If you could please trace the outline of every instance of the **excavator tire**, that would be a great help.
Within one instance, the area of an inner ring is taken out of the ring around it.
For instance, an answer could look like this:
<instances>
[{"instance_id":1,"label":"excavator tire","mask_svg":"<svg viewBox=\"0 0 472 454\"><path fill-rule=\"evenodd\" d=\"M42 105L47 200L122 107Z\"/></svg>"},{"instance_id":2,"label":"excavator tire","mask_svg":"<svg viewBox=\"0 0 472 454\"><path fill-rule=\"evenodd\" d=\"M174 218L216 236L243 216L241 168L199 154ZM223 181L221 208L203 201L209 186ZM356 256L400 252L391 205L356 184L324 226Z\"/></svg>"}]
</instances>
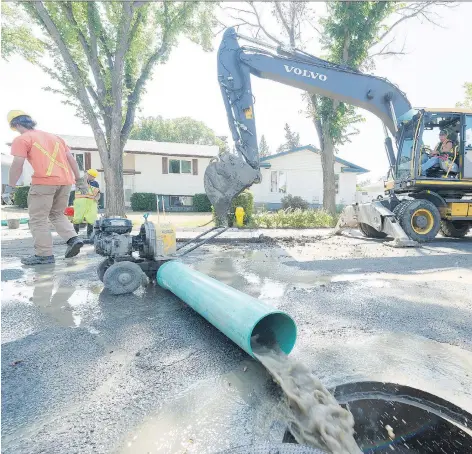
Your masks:
<instances>
[{"instance_id":1,"label":"excavator tire","mask_svg":"<svg viewBox=\"0 0 472 454\"><path fill-rule=\"evenodd\" d=\"M441 220L438 208L431 201L419 199L421 200L411 200L403 202L397 209L396 216L401 226L407 235L413 240L422 243L430 241L435 238L440 228L440 222Z\"/></svg>"},{"instance_id":2,"label":"excavator tire","mask_svg":"<svg viewBox=\"0 0 472 454\"><path fill-rule=\"evenodd\" d=\"M382 239L386 237L387 235L383 232L377 230L368 224L364 223L359 223L359 229L363 234L365 236L369 238L377 238Z\"/></svg>"},{"instance_id":3,"label":"excavator tire","mask_svg":"<svg viewBox=\"0 0 472 454\"><path fill-rule=\"evenodd\" d=\"M468 232L470 228L470 224L457 221L441 220L440 230L443 236L447 237L460 238L464 237Z\"/></svg>"},{"instance_id":4,"label":"excavator tire","mask_svg":"<svg viewBox=\"0 0 472 454\"><path fill-rule=\"evenodd\" d=\"M412 200L403 200L394 208L393 212L399 223L401 218L403 212L408 205L410 203L414 201Z\"/></svg>"}]
</instances>

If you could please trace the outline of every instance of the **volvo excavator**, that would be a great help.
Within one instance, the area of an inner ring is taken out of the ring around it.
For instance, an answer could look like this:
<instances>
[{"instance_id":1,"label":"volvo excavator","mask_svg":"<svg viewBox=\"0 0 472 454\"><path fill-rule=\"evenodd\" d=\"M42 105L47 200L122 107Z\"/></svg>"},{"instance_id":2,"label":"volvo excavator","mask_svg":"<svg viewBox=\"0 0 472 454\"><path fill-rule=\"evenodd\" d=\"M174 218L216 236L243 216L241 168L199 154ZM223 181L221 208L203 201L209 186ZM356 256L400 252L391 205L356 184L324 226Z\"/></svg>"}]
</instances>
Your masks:
<instances>
[{"instance_id":1,"label":"volvo excavator","mask_svg":"<svg viewBox=\"0 0 472 454\"><path fill-rule=\"evenodd\" d=\"M338 234L343 227L358 227L366 237L380 238L391 237L395 246L413 246L432 240L440 230L446 237L464 237L472 225L472 110L457 108L413 108L403 91L386 79L367 74L323 60L297 49L269 45L259 40L238 34L233 27L225 31L218 52L218 79L236 152L223 153L206 168L204 179L205 189L221 225L225 223L233 198L245 189L261 181L261 176L255 119L254 98L251 88L251 75L298 88L312 94L324 96L368 110L382 120L385 136L385 148L389 163L389 176L385 184L385 198L366 204L355 204L346 207L341 214L335 230ZM453 148L447 155L441 154L427 170L424 165L437 155L433 148L440 131L446 131ZM240 40L249 42L241 47Z\"/></svg>"}]
</instances>

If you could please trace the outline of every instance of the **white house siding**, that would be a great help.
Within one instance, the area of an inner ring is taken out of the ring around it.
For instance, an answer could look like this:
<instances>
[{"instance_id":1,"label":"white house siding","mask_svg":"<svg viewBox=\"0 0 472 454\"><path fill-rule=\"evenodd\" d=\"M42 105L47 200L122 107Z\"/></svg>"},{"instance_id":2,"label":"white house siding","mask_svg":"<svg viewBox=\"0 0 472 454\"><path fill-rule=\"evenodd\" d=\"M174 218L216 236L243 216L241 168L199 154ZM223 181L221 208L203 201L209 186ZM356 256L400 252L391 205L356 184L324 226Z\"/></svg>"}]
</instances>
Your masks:
<instances>
[{"instance_id":1,"label":"white house siding","mask_svg":"<svg viewBox=\"0 0 472 454\"><path fill-rule=\"evenodd\" d=\"M173 159L187 160L198 159L198 174L193 176L193 171L189 174L174 174L170 173L164 174L162 167L162 156L146 155L135 154L135 171L142 173L135 175L135 192L149 192L168 195L191 195L204 192L203 176L206 168L210 162L210 158L199 158L172 156L165 156L169 161Z\"/></svg>"},{"instance_id":2,"label":"white house siding","mask_svg":"<svg viewBox=\"0 0 472 454\"><path fill-rule=\"evenodd\" d=\"M277 208L280 204L283 197L287 194L301 197L313 205L318 205L322 204L323 196L323 183L321 159L320 155L309 150L303 150L288 154L266 161L272 166L269 168L261 168L262 180L261 184L255 185L250 189L254 194L255 203L260 204L265 204L270 208ZM356 184L356 173L348 172L344 173L340 171L344 166L336 162L335 165L335 174L339 174L339 189L336 198L336 203L343 204L353 203L355 198ZM282 171L286 172L287 180L287 189L286 193L271 192L271 171Z\"/></svg>"},{"instance_id":3,"label":"white house siding","mask_svg":"<svg viewBox=\"0 0 472 454\"><path fill-rule=\"evenodd\" d=\"M340 173L339 178L339 188L338 193L336 196L336 203L343 205L350 204L355 202L356 193L357 173L349 172ZM342 167L339 163L339 167Z\"/></svg>"}]
</instances>

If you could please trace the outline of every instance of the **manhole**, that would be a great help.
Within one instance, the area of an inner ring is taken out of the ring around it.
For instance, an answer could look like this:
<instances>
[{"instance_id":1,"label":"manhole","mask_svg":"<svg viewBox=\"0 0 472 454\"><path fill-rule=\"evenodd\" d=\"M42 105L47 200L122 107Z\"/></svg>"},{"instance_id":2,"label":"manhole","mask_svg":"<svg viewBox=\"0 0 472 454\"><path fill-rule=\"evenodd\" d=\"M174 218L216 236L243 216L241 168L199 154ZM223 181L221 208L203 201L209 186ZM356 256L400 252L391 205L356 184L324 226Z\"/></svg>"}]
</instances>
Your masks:
<instances>
[{"instance_id":1,"label":"manhole","mask_svg":"<svg viewBox=\"0 0 472 454\"><path fill-rule=\"evenodd\" d=\"M343 407L349 408L355 419L356 440L364 453L387 453L470 454L472 450L472 415L459 407L434 395L412 388L389 383L371 382L361 382L339 386L331 391ZM284 436L283 443L297 443L288 429Z\"/></svg>"}]
</instances>

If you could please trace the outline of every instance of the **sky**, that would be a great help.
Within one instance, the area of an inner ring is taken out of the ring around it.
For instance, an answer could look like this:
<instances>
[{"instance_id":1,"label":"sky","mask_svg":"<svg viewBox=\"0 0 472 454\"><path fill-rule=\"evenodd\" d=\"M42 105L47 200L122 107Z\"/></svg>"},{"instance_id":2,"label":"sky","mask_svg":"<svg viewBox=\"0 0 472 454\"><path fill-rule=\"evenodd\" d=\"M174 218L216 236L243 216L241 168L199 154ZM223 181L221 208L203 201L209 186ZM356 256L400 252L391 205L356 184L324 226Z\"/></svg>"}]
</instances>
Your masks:
<instances>
[{"instance_id":1,"label":"sky","mask_svg":"<svg viewBox=\"0 0 472 454\"><path fill-rule=\"evenodd\" d=\"M470 52L470 18L472 14L472 3L465 2L454 8L440 10L442 28L415 20L407 22L397 28L394 42L400 46L405 42L407 55L378 60L373 74L387 78L405 91L413 106L432 107L451 107L464 98L463 83L472 80L472 60ZM197 45L185 39L174 49L168 62L164 65L157 67L144 95L138 116L154 116L161 115L166 118L189 116L204 122L219 135L227 135L231 141L226 115L217 81L216 60L216 50L221 39L221 34L215 38L213 52L205 52ZM41 90L50 83L49 78L38 68L14 56L9 63L1 62L1 106L5 116L10 109L19 109L29 112L38 123L38 128L59 134L92 136L91 129L76 117L74 109L61 103L61 96ZM271 150L275 150L284 140L284 124L289 123L293 131L299 132L302 145L308 144L319 145L312 121L303 112L302 91L271 81L252 77L252 89L256 100L255 111L258 137L264 134ZM362 179L369 178L374 181L386 174L388 165L383 144L384 135L380 120L369 112L361 111L366 121L359 126L360 134L339 150L338 156L370 170ZM3 144L16 136L5 121L0 123L0 132ZM307 50L318 55L322 52L316 37L308 45ZM4 145L1 153L9 152Z\"/></svg>"}]
</instances>

